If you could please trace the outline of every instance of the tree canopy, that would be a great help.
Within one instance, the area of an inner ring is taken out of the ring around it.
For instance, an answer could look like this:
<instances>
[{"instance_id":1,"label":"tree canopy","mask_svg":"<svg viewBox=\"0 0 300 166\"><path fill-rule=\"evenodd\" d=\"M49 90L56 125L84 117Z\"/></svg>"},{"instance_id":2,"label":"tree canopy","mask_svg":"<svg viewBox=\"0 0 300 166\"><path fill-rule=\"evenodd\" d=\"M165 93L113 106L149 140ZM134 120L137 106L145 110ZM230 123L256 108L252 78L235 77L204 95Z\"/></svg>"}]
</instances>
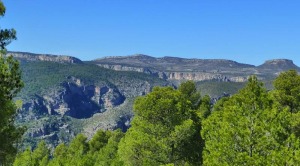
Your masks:
<instances>
[{"instance_id":1,"label":"tree canopy","mask_svg":"<svg viewBox=\"0 0 300 166\"><path fill-rule=\"evenodd\" d=\"M6 50L6 46L12 42L14 40L16 40L16 30L12 29L0 29L0 47L1 53L5 53ZM0 17L3 16L4 16L6 9L2 1L0 1Z\"/></svg>"},{"instance_id":2,"label":"tree canopy","mask_svg":"<svg viewBox=\"0 0 300 166\"><path fill-rule=\"evenodd\" d=\"M189 81L180 85L178 91L170 87L155 87L152 92L145 96L137 98L134 105L134 110L135 116L132 122L132 126L121 141L118 153L121 161L123 161L125 165L146 165L183 164L200 165L202 161L201 155L203 146L203 141L199 134L201 126L199 113L200 111L201 96L196 90L194 82Z\"/></svg>"},{"instance_id":3,"label":"tree canopy","mask_svg":"<svg viewBox=\"0 0 300 166\"><path fill-rule=\"evenodd\" d=\"M274 82L275 89L269 92L264 88L262 83L255 77L250 77L248 84L236 94L229 98L220 102L220 104L216 104L216 108L208 118L203 123L203 128L201 133L205 141L205 149L203 155L205 165L218 165L222 164L227 165L299 165L299 144L300 140L296 133L299 132L299 114L296 105L300 103L297 99L298 94L290 92L298 89L299 84L295 83L299 76L295 71L288 71L281 74Z\"/></svg>"},{"instance_id":4,"label":"tree canopy","mask_svg":"<svg viewBox=\"0 0 300 166\"><path fill-rule=\"evenodd\" d=\"M20 161L29 165L43 164L50 165L166 165L285 165L300 165L300 114L297 105L299 104L297 91L300 85L296 83L300 77L296 71L288 71L280 74L274 82L274 90L267 90L257 77L251 76L246 86L242 89L238 93L220 100L212 107L208 96L201 97L193 82L185 82L177 89L170 87L155 87L152 92L135 100L134 107L134 117L129 130L125 133L118 131L99 131L89 140L83 135L78 135L69 145L61 144L56 147L52 156L42 142L34 151L28 149L18 155L14 165L19 165Z\"/></svg>"},{"instance_id":5,"label":"tree canopy","mask_svg":"<svg viewBox=\"0 0 300 166\"><path fill-rule=\"evenodd\" d=\"M0 32L0 164L6 164L12 161L16 153L16 144L21 137L25 129L15 126L14 121L15 116L17 107L16 106L12 99L20 90L23 86L23 82L21 80L21 72L19 68L19 63L11 57L4 57L3 55L6 51L5 47L12 41L16 39L16 31L13 29L1 29ZM0 1L0 16L4 16L5 12L5 7L2 1Z\"/></svg>"}]
</instances>

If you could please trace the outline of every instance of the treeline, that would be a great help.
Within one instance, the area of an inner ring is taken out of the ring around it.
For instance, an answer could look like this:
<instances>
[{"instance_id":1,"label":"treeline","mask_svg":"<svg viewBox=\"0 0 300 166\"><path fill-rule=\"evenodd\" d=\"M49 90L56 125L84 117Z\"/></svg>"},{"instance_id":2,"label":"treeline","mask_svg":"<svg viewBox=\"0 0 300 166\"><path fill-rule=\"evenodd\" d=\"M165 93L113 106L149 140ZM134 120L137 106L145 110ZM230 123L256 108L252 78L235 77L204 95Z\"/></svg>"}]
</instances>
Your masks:
<instances>
[{"instance_id":1,"label":"treeline","mask_svg":"<svg viewBox=\"0 0 300 166\"><path fill-rule=\"evenodd\" d=\"M212 106L208 96L201 97L192 81L184 82L177 90L170 87L157 87L150 93L145 96L137 98L134 104L134 117L131 128L125 133L118 131L98 131L90 141L80 133L69 145L59 144L52 153L42 141L33 152L29 149L17 155L14 165L18 166L25 165L120 165L246 165L300 165L300 77L294 69L280 74L274 82L274 90L268 91L260 81L254 76L250 77L247 85L236 94L222 99Z\"/></svg>"},{"instance_id":2,"label":"treeline","mask_svg":"<svg viewBox=\"0 0 300 166\"><path fill-rule=\"evenodd\" d=\"M18 166L40 166L51 165L55 166L64 165L70 165L74 166L79 165L83 166L96 165L121 165L117 159L116 154L117 156L118 145L121 138L125 135L120 130L112 131L105 131L99 130L94 136L91 140L87 141L87 138L82 134L77 135L70 143L69 145L61 144L56 147L52 154L43 141L39 143L36 149L32 151L28 148L23 152L19 154L15 160L13 165Z\"/></svg>"}]
</instances>

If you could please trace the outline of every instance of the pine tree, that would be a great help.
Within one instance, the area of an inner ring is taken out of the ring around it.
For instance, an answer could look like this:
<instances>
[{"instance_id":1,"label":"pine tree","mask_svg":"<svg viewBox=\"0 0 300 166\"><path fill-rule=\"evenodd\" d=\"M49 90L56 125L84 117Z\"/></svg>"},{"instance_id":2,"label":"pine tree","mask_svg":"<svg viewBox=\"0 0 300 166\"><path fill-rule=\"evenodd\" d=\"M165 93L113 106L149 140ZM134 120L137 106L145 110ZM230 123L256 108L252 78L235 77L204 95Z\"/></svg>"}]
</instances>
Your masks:
<instances>
[{"instance_id":1,"label":"pine tree","mask_svg":"<svg viewBox=\"0 0 300 166\"><path fill-rule=\"evenodd\" d=\"M202 140L200 136L201 122L199 114L200 96L197 92L194 83L190 82L182 83L178 91L170 87L155 87L152 92L145 96L137 98L134 104L134 111L135 115L132 122L132 126L121 141L119 145L118 155L121 161L126 165L153 165L176 164L184 165L182 164L201 165L202 160L201 155L203 144Z\"/></svg>"},{"instance_id":2,"label":"pine tree","mask_svg":"<svg viewBox=\"0 0 300 166\"><path fill-rule=\"evenodd\" d=\"M48 163L50 155L50 152L46 145L47 144L43 141L41 141L38 145L36 149L32 152L32 165L35 166L46 166Z\"/></svg>"},{"instance_id":3,"label":"pine tree","mask_svg":"<svg viewBox=\"0 0 300 166\"><path fill-rule=\"evenodd\" d=\"M19 128L15 126L14 121L17 108L15 104L12 100L15 96L20 90L23 86L23 82L21 80L21 73L19 67L19 63L11 57L6 58L2 55L6 52L5 48L11 41L16 39L16 31L13 29L1 29L0 32L0 165L5 165L13 162L13 160L16 154L17 150L15 146L23 134L25 130L24 128ZM0 16L4 16L5 12L5 7L2 1L0 1Z\"/></svg>"},{"instance_id":4,"label":"pine tree","mask_svg":"<svg viewBox=\"0 0 300 166\"><path fill-rule=\"evenodd\" d=\"M220 104L216 104L214 111L203 123L202 135L205 140L205 149L203 155L205 165L299 165L298 159L293 154L293 152L298 154L299 139L292 133L289 131L293 123L293 117L291 113L289 113L289 109L282 109L280 103L276 102L270 93L267 92L262 83L258 81L256 77L251 77L247 85L235 95L220 102Z\"/></svg>"}]
</instances>

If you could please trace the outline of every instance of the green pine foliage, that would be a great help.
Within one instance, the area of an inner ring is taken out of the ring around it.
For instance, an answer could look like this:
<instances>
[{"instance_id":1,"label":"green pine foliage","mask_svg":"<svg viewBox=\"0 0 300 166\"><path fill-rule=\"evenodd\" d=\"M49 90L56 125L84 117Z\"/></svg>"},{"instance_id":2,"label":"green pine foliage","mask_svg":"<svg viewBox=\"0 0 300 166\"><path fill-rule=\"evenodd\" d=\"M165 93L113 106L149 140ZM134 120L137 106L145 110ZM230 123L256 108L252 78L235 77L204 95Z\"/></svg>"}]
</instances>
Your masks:
<instances>
[{"instance_id":1,"label":"green pine foliage","mask_svg":"<svg viewBox=\"0 0 300 166\"><path fill-rule=\"evenodd\" d=\"M49 160L50 152L46 145L44 141L43 141L39 143L37 148L32 152L28 147L24 152L17 155L16 159L13 164L15 166L45 166L48 164Z\"/></svg>"},{"instance_id":2,"label":"green pine foliage","mask_svg":"<svg viewBox=\"0 0 300 166\"><path fill-rule=\"evenodd\" d=\"M23 87L23 83L21 79L21 72L19 68L19 63L11 57L6 58L3 56L6 51L6 46L12 41L16 39L16 31L13 29L0 29L0 165L8 165L12 163L16 154L17 150L16 146L18 145L20 139L24 132L25 128L15 126L15 117L17 110L17 104L12 100L17 94L21 89ZM2 1L0 1L0 17L4 16L5 12L5 7Z\"/></svg>"},{"instance_id":3,"label":"green pine foliage","mask_svg":"<svg viewBox=\"0 0 300 166\"><path fill-rule=\"evenodd\" d=\"M89 140L82 134L77 135L70 143L69 145L59 144L54 150L52 154L51 154L49 149L44 142L39 143L39 145L32 152L29 147L23 152L18 154L14 162L13 166L20 166L24 165L29 166L72 166L76 165L81 166L92 166L97 165L101 166L112 165L121 165L122 163L119 159L117 155L120 140L125 135L119 130L111 131L107 131L99 130L94 136L93 138Z\"/></svg>"},{"instance_id":4,"label":"green pine foliage","mask_svg":"<svg viewBox=\"0 0 300 166\"><path fill-rule=\"evenodd\" d=\"M272 132L273 127L271 122L276 116L270 113L272 109L271 101L268 97L267 91L263 87L262 83L259 82L256 77L251 77L246 87L223 104L223 108L218 111L213 112L203 123L202 135L206 141L206 147L204 153L204 163L208 165L219 165L223 163L230 165L266 165L268 161L269 156L271 161L275 158L271 158L269 153L277 148L277 143Z\"/></svg>"},{"instance_id":5,"label":"green pine foliage","mask_svg":"<svg viewBox=\"0 0 300 166\"><path fill-rule=\"evenodd\" d=\"M157 87L150 93L145 96L136 98L134 105L134 117L131 128L124 134L120 130L112 131L98 131L90 140L80 133L69 145L59 144L51 154L43 141L33 150L28 149L18 155L13 165L40 165L63 166L68 165L101 166L112 165L116 166L163 165L167 166L178 165L300 165L300 122L299 101L300 77L296 71L288 71L280 74L274 82L274 90L268 91L260 81L254 76L250 77L248 83L235 95L221 99L212 107L208 96L201 97L194 83L189 81L184 83L177 89L169 87Z\"/></svg>"},{"instance_id":6,"label":"green pine foliage","mask_svg":"<svg viewBox=\"0 0 300 166\"><path fill-rule=\"evenodd\" d=\"M134 105L134 112L135 116L132 122L132 126L121 141L118 153L120 160L124 162L125 165L162 165L169 164L182 165L186 164L195 165L200 165L202 161L201 154L202 153L203 141L199 134L201 126L199 112L199 106L201 102L201 97L199 93L197 93L194 83L189 81L180 85L178 91L170 87L155 87L152 92L145 96L137 98Z\"/></svg>"},{"instance_id":7,"label":"green pine foliage","mask_svg":"<svg viewBox=\"0 0 300 166\"><path fill-rule=\"evenodd\" d=\"M247 85L235 95L225 99L216 104L213 112L207 119L203 121L203 128L201 133L205 141L205 149L203 155L205 165L299 165L299 128L299 119L298 106L299 102L298 97L300 84L297 82L300 76L294 71L288 71L281 74L274 82L274 90L267 92L262 83L258 81L256 77L251 77Z\"/></svg>"},{"instance_id":8,"label":"green pine foliage","mask_svg":"<svg viewBox=\"0 0 300 166\"><path fill-rule=\"evenodd\" d=\"M275 100L280 103L281 106L286 107L293 113L298 112L300 109L300 75L299 77L297 71L293 70L290 70L279 75L277 79L274 81L274 85L275 89L273 93Z\"/></svg>"}]
</instances>

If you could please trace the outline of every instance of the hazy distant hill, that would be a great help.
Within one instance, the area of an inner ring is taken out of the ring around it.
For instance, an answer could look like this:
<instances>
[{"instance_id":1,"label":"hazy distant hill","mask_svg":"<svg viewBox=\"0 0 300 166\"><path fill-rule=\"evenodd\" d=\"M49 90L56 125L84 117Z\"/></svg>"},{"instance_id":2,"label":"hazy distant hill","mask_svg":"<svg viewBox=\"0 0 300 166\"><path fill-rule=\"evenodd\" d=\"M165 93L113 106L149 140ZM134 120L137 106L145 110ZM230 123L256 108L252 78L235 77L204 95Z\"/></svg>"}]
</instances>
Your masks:
<instances>
[{"instance_id":1,"label":"hazy distant hill","mask_svg":"<svg viewBox=\"0 0 300 166\"><path fill-rule=\"evenodd\" d=\"M150 56L137 54L139 55L119 57L107 57L99 59L93 60L92 63L96 64L105 68L121 71L134 71L146 73L153 75L166 80L173 81L191 80L198 81L216 80L226 82L246 82L249 75L255 74L262 80L268 80L275 77L280 72L285 70L292 69L300 70L291 60L280 59L276 60L268 60L263 64L257 67L253 65L239 63L231 60L215 59L186 59L182 58L170 57L155 58Z\"/></svg>"},{"instance_id":2,"label":"hazy distant hill","mask_svg":"<svg viewBox=\"0 0 300 166\"><path fill-rule=\"evenodd\" d=\"M252 65L244 64L229 60L215 59L217 60L211 59L189 59L173 57L169 57L155 58L150 56L139 54L135 55L118 57L106 57L94 60L97 64L106 64L115 65L119 64L122 65L138 67L146 67L155 69L163 71L191 71L216 70L216 68L221 69L225 69L246 68L255 67Z\"/></svg>"},{"instance_id":3,"label":"hazy distant hill","mask_svg":"<svg viewBox=\"0 0 300 166\"><path fill-rule=\"evenodd\" d=\"M257 68L262 70L262 71L266 70L275 71L279 71L279 72L283 70L285 70L294 69L299 71L300 69L299 67L294 64L292 60L284 59L277 59L273 60L268 60L263 64L257 67Z\"/></svg>"},{"instance_id":4,"label":"hazy distant hill","mask_svg":"<svg viewBox=\"0 0 300 166\"><path fill-rule=\"evenodd\" d=\"M271 88L271 80L277 76L279 72L290 69L300 69L290 60L268 60L263 65L257 66L244 64L229 60L188 59L172 57L155 58L147 55L138 55L119 57L109 57L93 60L95 61L84 62L77 58L69 56L62 56L43 54L38 54L19 52L9 52L9 54L20 60L25 86L18 98L23 100L23 107L17 118L19 124L28 126L28 130L24 138L25 146L29 144L35 144L36 140L43 139L52 145L56 145L61 142L66 142L73 138L77 133L82 132L89 136L93 135L97 129L113 129L118 128L127 129L132 116L132 105L135 97L149 93L154 86L177 86L179 82L187 80L194 80L203 94L207 94L212 97L216 98L225 94L232 94L245 85L248 76L255 74Z\"/></svg>"}]
</instances>

